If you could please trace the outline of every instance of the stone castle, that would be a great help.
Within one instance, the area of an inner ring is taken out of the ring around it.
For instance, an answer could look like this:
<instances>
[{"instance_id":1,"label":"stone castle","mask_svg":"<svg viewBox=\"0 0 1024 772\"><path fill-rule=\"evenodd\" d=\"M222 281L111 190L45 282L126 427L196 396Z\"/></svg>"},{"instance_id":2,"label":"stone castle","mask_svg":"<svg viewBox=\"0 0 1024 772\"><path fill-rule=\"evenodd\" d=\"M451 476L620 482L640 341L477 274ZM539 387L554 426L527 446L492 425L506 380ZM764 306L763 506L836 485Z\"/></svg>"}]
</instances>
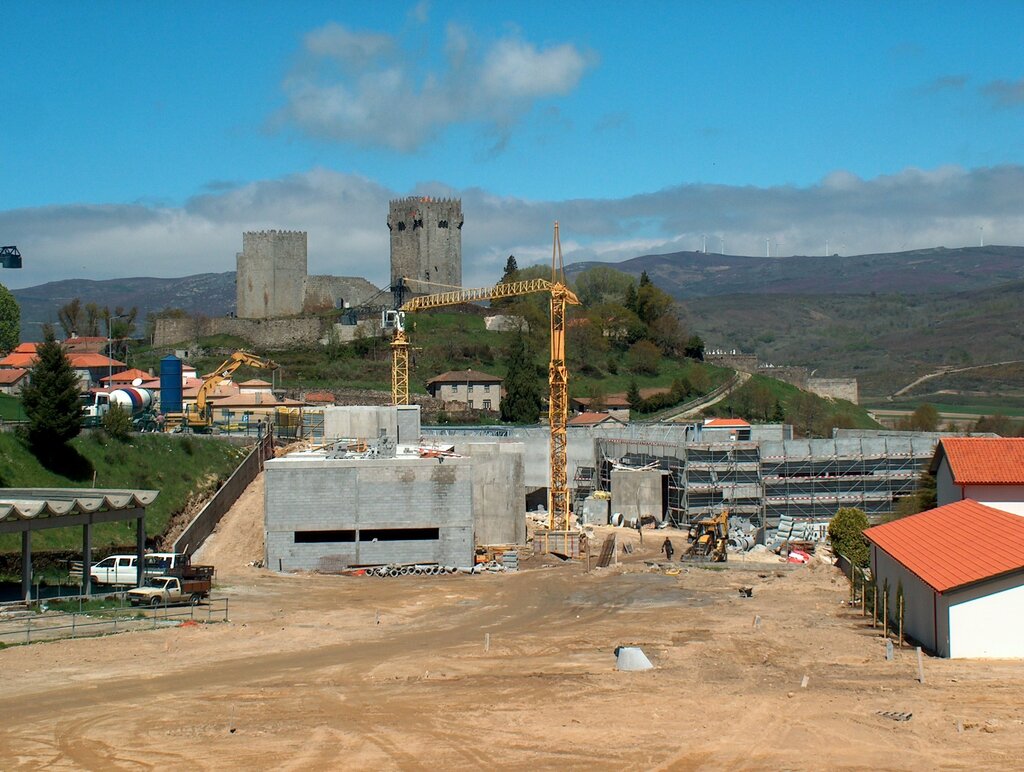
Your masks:
<instances>
[{"instance_id":1,"label":"stone castle","mask_svg":"<svg viewBox=\"0 0 1024 772\"><path fill-rule=\"evenodd\" d=\"M257 347L270 349L313 344L326 338L329 324L315 315L327 310L361 306L379 293L379 289L365 278L307 274L307 232L269 230L243 233L242 251L236 254L236 318L157 319L154 344L163 346L189 342L199 338L223 333L244 338ZM412 292L420 294L441 290L430 285L462 286L461 230L463 225L461 200L411 197L390 201L387 223L390 233L390 274L392 285L400 278L410 279Z\"/></svg>"},{"instance_id":2,"label":"stone castle","mask_svg":"<svg viewBox=\"0 0 1024 772\"><path fill-rule=\"evenodd\" d=\"M461 230L464 225L460 199L434 199L427 197L410 197L390 201L387 224L390 231L391 257L391 281L394 285L399 278L412 279L412 291L427 293L437 291L420 282L458 287L462 284Z\"/></svg>"}]
</instances>

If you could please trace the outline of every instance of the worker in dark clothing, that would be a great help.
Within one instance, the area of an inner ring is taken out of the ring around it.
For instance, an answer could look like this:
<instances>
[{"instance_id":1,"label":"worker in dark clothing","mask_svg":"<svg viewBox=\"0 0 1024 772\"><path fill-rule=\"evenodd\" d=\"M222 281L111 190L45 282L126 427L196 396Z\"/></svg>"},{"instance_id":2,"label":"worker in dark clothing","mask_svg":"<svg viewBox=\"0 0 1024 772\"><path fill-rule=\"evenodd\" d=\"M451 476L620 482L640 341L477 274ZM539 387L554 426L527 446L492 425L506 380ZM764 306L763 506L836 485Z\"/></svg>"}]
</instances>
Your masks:
<instances>
[{"instance_id":1,"label":"worker in dark clothing","mask_svg":"<svg viewBox=\"0 0 1024 772\"><path fill-rule=\"evenodd\" d=\"M671 541L667 536L662 546L662 550L665 554L667 559L670 563L675 550Z\"/></svg>"}]
</instances>

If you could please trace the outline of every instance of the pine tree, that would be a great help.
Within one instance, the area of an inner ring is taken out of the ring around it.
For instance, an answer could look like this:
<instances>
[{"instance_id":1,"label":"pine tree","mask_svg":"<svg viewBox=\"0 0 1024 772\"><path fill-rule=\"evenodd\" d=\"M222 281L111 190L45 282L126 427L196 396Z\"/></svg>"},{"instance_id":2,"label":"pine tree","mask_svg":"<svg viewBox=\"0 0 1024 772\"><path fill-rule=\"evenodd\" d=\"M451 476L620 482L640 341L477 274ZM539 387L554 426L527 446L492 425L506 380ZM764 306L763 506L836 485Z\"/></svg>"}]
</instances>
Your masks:
<instances>
[{"instance_id":1,"label":"pine tree","mask_svg":"<svg viewBox=\"0 0 1024 772\"><path fill-rule=\"evenodd\" d=\"M539 379L528 348L526 338L522 333L518 333L513 338L506 357L507 373L504 386L505 390L500 403L501 419L506 422L523 423L537 423L541 409L541 399Z\"/></svg>"},{"instance_id":2,"label":"pine tree","mask_svg":"<svg viewBox=\"0 0 1024 772\"><path fill-rule=\"evenodd\" d=\"M643 402L636 379L632 379L626 393L626 398L632 411L639 411Z\"/></svg>"},{"instance_id":3,"label":"pine tree","mask_svg":"<svg viewBox=\"0 0 1024 772\"><path fill-rule=\"evenodd\" d=\"M29 384L22 390L22 403L29 422L28 431L29 443L36 452L51 454L79 434L81 426L81 413L78 381L62 345L54 339L52 330L48 330L44 341L37 349L37 360L29 373Z\"/></svg>"},{"instance_id":4,"label":"pine tree","mask_svg":"<svg viewBox=\"0 0 1024 772\"><path fill-rule=\"evenodd\" d=\"M516 259L514 255L510 255L507 260L502 278L500 283L506 283L515 281L518 273L518 267Z\"/></svg>"}]
</instances>

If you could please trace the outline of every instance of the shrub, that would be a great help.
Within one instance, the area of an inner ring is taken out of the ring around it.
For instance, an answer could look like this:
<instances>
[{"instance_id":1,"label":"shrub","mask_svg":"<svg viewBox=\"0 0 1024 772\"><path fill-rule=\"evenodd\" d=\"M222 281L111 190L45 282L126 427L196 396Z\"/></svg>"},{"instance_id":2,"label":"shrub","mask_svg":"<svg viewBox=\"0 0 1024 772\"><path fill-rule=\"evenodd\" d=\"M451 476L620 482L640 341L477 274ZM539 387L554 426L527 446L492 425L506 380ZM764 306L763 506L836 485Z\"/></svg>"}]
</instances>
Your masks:
<instances>
[{"instance_id":1,"label":"shrub","mask_svg":"<svg viewBox=\"0 0 1024 772\"><path fill-rule=\"evenodd\" d=\"M829 523L828 532L829 541L834 553L844 555L856 566L863 568L869 566L869 552L867 543L863 536L863 532L869 525L865 512L858 508L840 508Z\"/></svg>"},{"instance_id":2,"label":"shrub","mask_svg":"<svg viewBox=\"0 0 1024 772\"><path fill-rule=\"evenodd\" d=\"M101 423L104 432L113 439L124 442L130 439L132 433L133 427L132 417L128 410L120 405L115 404L110 406L108 410L102 418Z\"/></svg>"}]
</instances>

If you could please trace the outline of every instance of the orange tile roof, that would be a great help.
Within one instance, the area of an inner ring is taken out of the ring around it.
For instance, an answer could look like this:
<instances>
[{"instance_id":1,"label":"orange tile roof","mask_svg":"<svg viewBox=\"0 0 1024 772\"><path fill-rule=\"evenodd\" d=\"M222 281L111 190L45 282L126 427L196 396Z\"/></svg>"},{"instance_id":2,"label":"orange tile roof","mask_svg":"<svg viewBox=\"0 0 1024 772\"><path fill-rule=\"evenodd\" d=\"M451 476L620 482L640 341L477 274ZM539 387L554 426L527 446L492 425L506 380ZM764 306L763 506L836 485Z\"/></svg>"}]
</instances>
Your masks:
<instances>
[{"instance_id":1,"label":"orange tile roof","mask_svg":"<svg viewBox=\"0 0 1024 772\"><path fill-rule=\"evenodd\" d=\"M948 460L956 485L1013 485L1024 484L1024 438L973 437L941 438L931 465L931 472L935 473L943 456Z\"/></svg>"},{"instance_id":2,"label":"orange tile roof","mask_svg":"<svg viewBox=\"0 0 1024 772\"><path fill-rule=\"evenodd\" d=\"M136 379L148 380L153 377L147 372L137 368L133 368L109 376L110 382L119 383L130 383ZM102 382L108 382L108 376L103 376L100 380Z\"/></svg>"},{"instance_id":3,"label":"orange tile roof","mask_svg":"<svg viewBox=\"0 0 1024 772\"><path fill-rule=\"evenodd\" d=\"M750 424L746 421L742 419L732 418L712 418L705 421L704 426L714 428L749 428Z\"/></svg>"},{"instance_id":4,"label":"orange tile roof","mask_svg":"<svg viewBox=\"0 0 1024 772\"><path fill-rule=\"evenodd\" d=\"M78 353L69 351L68 356L73 369L84 369L106 367L116 367L127 368L126 364L98 353L86 352Z\"/></svg>"},{"instance_id":5,"label":"orange tile roof","mask_svg":"<svg viewBox=\"0 0 1024 772\"><path fill-rule=\"evenodd\" d=\"M311 403L334 403L336 399L335 395L328 391L311 391L306 393L305 398L306 402Z\"/></svg>"},{"instance_id":6,"label":"orange tile roof","mask_svg":"<svg viewBox=\"0 0 1024 772\"><path fill-rule=\"evenodd\" d=\"M251 379L238 384L242 387L255 387L266 388L273 387L271 383L264 380L258 379Z\"/></svg>"},{"instance_id":7,"label":"orange tile roof","mask_svg":"<svg viewBox=\"0 0 1024 772\"><path fill-rule=\"evenodd\" d=\"M0 360L0 367L29 368L34 364L37 358L36 353L18 352L13 352Z\"/></svg>"},{"instance_id":8,"label":"orange tile roof","mask_svg":"<svg viewBox=\"0 0 1024 772\"><path fill-rule=\"evenodd\" d=\"M580 426L587 426L596 425L610 421L620 424L624 424L623 421L607 413L584 412L567 421L567 425Z\"/></svg>"},{"instance_id":9,"label":"orange tile roof","mask_svg":"<svg viewBox=\"0 0 1024 772\"><path fill-rule=\"evenodd\" d=\"M1024 568L1024 517L983 505L970 499L957 502L865 530L864 536L937 591L941 593Z\"/></svg>"},{"instance_id":10,"label":"orange tile roof","mask_svg":"<svg viewBox=\"0 0 1024 772\"><path fill-rule=\"evenodd\" d=\"M16 383L28 373L28 370L19 368L11 368L7 369L0 369L0 385L12 385Z\"/></svg>"},{"instance_id":11,"label":"orange tile roof","mask_svg":"<svg viewBox=\"0 0 1024 772\"><path fill-rule=\"evenodd\" d=\"M38 344L34 342L22 342L17 345L11 353L36 353Z\"/></svg>"}]
</instances>

